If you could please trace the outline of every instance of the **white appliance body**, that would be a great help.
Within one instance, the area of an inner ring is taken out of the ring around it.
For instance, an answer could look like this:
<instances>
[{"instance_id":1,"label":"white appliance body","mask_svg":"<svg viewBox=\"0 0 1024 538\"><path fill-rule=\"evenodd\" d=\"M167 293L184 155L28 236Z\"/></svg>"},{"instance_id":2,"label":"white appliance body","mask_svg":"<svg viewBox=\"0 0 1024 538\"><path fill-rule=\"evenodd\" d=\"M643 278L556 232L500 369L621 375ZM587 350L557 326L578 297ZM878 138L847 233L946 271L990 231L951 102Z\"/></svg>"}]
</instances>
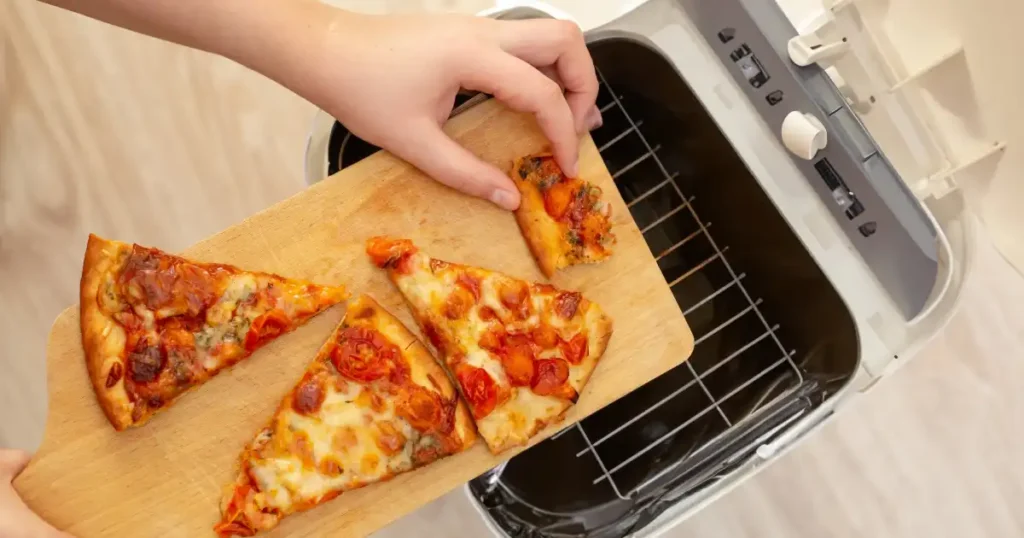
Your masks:
<instances>
[{"instance_id":1,"label":"white appliance body","mask_svg":"<svg viewBox=\"0 0 1024 538\"><path fill-rule=\"evenodd\" d=\"M856 325L860 358L859 373L843 390L813 411L787 424L756 449L756 455L713 484L683 498L640 532L644 536L657 536L739 484L794 447L829 420L853 398L860 397L880 379L910 360L949 321L957 306L963 284L972 266L972 246L983 232L959 191L950 192L939 202L931 198L921 202L937 232L938 272L926 305L910 320L878 279L811 181L793 162L794 145L813 155L815 150L787 140L761 117L728 65L714 51L706 36L676 0L635 1L618 19L598 28L585 28L589 36L615 37L638 41L661 54L678 71L797 236L842 297ZM307 152L307 175L314 181L327 174L325 153L334 120L322 113L315 120ZM541 2L521 1L485 12L481 15L503 18L547 17L573 19L572 15ZM818 0L778 0L795 28L802 32L821 23L824 11ZM831 142L812 121L808 144L820 147ZM497 536L504 535L470 495L466 494ZM789 130L808 129L797 117Z\"/></svg>"}]
</instances>

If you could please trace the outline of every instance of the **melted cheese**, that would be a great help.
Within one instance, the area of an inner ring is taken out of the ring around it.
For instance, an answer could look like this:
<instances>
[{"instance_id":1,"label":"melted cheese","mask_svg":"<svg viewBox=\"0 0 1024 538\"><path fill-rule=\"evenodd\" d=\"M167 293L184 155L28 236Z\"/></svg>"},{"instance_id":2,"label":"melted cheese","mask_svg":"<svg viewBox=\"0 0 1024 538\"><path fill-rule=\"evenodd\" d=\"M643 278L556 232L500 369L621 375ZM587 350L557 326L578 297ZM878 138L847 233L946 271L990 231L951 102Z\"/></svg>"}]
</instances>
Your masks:
<instances>
[{"instance_id":1,"label":"melted cheese","mask_svg":"<svg viewBox=\"0 0 1024 538\"><path fill-rule=\"evenodd\" d=\"M527 389L515 388L512 398L485 417L476 421L479 432L492 446L504 446L524 443L545 424L557 417L572 404L568 402L554 397L538 395Z\"/></svg>"},{"instance_id":2,"label":"melted cheese","mask_svg":"<svg viewBox=\"0 0 1024 538\"><path fill-rule=\"evenodd\" d=\"M234 314L239 302L249 298L256 291L257 285L255 276L250 274L238 274L231 277L217 302L207 310L206 317L207 323L211 325L223 324L229 322Z\"/></svg>"},{"instance_id":3,"label":"melted cheese","mask_svg":"<svg viewBox=\"0 0 1024 538\"><path fill-rule=\"evenodd\" d=\"M427 308L447 298L455 279L455 275L450 272L444 272L440 275L434 275L429 266L430 258L420 252L412 256L411 264L413 269L410 273L402 275L398 283L400 288L416 305Z\"/></svg>"},{"instance_id":4,"label":"melted cheese","mask_svg":"<svg viewBox=\"0 0 1024 538\"><path fill-rule=\"evenodd\" d=\"M360 393L371 390L355 383L346 383L342 392L332 387L325 387L325 399L315 416L302 415L289 408L281 409L275 423L274 439L282 448L269 457L252 460L252 472L266 498L267 504L287 513L298 502L315 502L329 493L347 489L379 480L390 475L413 468L412 455L419 433L395 414L392 402L385 398L383 409L379 411L357 404ZM398 454L386 455L378 445L375 425L388 421L406 439ZM295 432L302 432L309 439L315 466L306 465L290 446ZM328 457L340 466L341 472L336 476L328 476L319 470ZM338 443L339 437L346 442Z\"/></svg>"}]
</instances>

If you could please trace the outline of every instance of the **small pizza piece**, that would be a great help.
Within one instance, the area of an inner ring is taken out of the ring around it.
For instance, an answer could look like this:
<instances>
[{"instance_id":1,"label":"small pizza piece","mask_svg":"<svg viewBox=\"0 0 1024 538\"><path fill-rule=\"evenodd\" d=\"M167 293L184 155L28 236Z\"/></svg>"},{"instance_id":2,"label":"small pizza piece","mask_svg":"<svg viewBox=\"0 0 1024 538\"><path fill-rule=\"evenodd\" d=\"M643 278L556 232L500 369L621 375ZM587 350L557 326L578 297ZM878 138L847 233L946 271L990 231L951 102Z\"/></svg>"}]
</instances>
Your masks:
<instances>
[{"instance_id":1,"label":"small pizza piece","mask_svg":"<svg viewBox=\"0 0 1024 538\"><path fill-rule=\"evenodd\" d=\"M616 239L611 230L611 205L602 199L602 190L584 179L566 177L550 154L536 154L515 160L510 174L522 195L520 206L515 212L517 222L533 254L545 275L550 278L560 269L579 264L600 262L611 256Z\"/></svg>"},{"instance_id":2,"label":"small pizza piece","mask_svg":"<svg viewBox=\"0 0 1024 538\"><path fill-rule=\"evenodd\" d=\"M219 537L248 536L273 528L287 515L317 506L347 491L387 479L468 448L477 439L469 414L448 377L425 348L397 319L365 295L350 303L345 318L323 346L295 387L286 395L269 425L260 431L241 454L239 473L234 483L226 488L221 508L222 520L214 527Z\"/></svg>"},{"instance_id":3,"label":"small pizza piece","mask_svg":"<svg viewBox=\"0 0 1024 538\"><path fill-rule=\"evenodd\" d=\"M426 338L442 356L470 409L480 434L494 454L526 443L547 424L558 422L576 401L605 350L612 333L612 321L598 306L577 292L560 290L547 284L531 283L489 270L441 261L419 251L409 240L377 238L368 241L368 253L376 265L386 270L409 304Z\"/></svg>"},{"instance_id":4,"label":"small pizza piece","mask_svg":"<svg viewBox=\"0 0 1024 538\"><path fill-rule=\"evenodd\" d=\"M229 265L194 262L150 247L108 240L90 234L84 260L80 289L80 321L86 364L98 401L112 426L118 431L145 423L154 413L171 405L178 397L248 356L268 342L302 324L325 309L347 298L345 288L326 286L265 273L244 271Z\"/></svg>"}]
</instances>

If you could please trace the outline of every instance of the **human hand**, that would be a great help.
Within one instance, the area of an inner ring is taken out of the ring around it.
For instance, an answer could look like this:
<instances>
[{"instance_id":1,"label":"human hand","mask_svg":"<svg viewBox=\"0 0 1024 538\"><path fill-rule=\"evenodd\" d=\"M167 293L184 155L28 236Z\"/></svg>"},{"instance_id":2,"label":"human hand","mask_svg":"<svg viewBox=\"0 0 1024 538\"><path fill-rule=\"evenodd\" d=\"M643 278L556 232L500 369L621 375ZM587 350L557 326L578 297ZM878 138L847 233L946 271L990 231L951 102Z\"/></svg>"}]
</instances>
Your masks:
<instances>
[{"instance_id":1,"label":"human hand","mask_svg":"<svg viewBox=\"0 0 1024 538\"><path fill-rule=\"evenodd\" d=\"M29 460L28 454L18 450L0 449L0 537L7 538L73 538L73 537L52 527L29 509L20 498L13 488L13 480L27 464Z\"/></svg>"},{"instance_id":2,"label":"human hand","mask_svg":"<svg viewBox=\"0 0 1024 538\"><path fill-rule=\"evenodd\" d=\"M304 6L310 14L299 19L308 23L292 25L311 36L297 44L294 37L281 37L280 54L240 60L294 90L339 120L357 136L387 150L414 165L437 180L463 192L489 200L506 209L515 209L519 203L519 192L504 171L483 162L445 135L440 128L450 115L459 88L489 93L514 110L533 113L552 147L557 162L570 175L576 175L580 134L600 125L601 117L595 103L598 87L594 66L579 28L573 23L555 20L502 21L487 18L451 15L385 16L358 15L322 5L318 8Z\"/></svg>"}]
</instances>

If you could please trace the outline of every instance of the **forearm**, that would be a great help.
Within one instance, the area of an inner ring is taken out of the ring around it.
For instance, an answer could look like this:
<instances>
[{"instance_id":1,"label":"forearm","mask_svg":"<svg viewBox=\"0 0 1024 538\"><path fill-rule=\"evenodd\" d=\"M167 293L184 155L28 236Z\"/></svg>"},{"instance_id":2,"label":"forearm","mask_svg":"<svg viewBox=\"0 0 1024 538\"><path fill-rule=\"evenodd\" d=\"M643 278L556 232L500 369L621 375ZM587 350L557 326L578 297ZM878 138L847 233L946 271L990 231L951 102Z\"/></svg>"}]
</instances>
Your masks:
<instances>
[{"instance_id":1,"label":"forearm","mask_svg":"<svg viewBox=\"0 0 1024 538\"><path fill-rule=\"evenodd\" d=\"M303 73L309 73L321 57L322 42L333 27L343 24L346 18L356 16L311 0L40 0L46 3L63 8L136 32L229 58L265 75L307 97Z\"/></svg>"}]
</instances>

